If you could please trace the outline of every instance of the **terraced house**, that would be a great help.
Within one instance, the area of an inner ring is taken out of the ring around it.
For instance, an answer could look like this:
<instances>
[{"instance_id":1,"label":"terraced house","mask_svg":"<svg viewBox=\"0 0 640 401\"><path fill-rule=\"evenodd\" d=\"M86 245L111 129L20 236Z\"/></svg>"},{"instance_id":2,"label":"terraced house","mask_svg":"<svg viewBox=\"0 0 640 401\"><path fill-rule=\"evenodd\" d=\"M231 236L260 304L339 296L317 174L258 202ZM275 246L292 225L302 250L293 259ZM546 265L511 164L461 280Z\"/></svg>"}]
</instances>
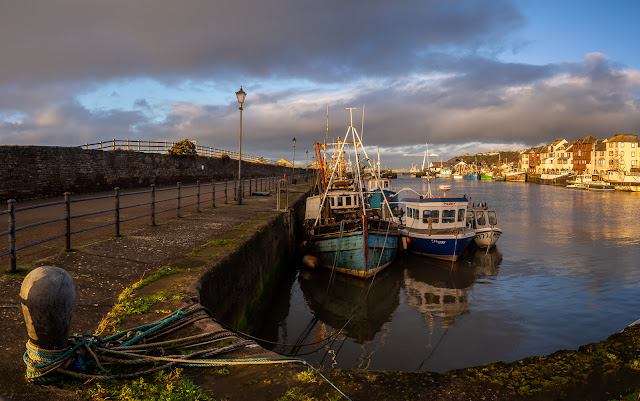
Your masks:
<instances>
[{"instance_id":1,"label":"terraced house","mask_svg":"<svg viewBox=\"0 0 640 401\"><path fill-rule=\"evenodd\" d=\"M640 175L640 142L637 134L619 134L607 139L598 139L592 136L582 138L571 144L564 139L558 139L549 145L531 148L522 152L520 161L521 167L525 172L541 174L566 174L572 172L578 174L591 173L604 175L613 171L633 175Z\"/></svg>"}]
</instances>

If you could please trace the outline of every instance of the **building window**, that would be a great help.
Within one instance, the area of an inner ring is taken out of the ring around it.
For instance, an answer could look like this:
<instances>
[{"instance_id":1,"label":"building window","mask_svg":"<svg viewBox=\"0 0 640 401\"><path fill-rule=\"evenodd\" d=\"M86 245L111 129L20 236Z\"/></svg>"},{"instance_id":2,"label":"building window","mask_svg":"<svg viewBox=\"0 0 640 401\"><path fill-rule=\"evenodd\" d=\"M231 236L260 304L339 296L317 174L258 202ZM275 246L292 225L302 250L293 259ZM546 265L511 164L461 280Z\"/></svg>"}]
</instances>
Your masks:
<instances>
[{"instance_id":1,"label":"building window","mask_svg":"<svg viewBox=\"0 0 640 401\"><path fill-rule=\"evenodd\" d=\"M635 157L635 152L631 152L631 157Z\"/></svg>"},{"instance_id":2,"label":"building window","mask_svg":"<svg viewBox=\"0 0 640 401\"><path fill-rule=\"evenodd\" d=\"M620 143L620 147L623 148L624 148L624 143Z\"/></svg>"},{"instance_id":3,"label":"building window","mask_svg":"<svg viewBox=\"0 0 640 401\"><path fill-rule=\"evenodd\" d=\"M621 151L620 154L621 157L625 156L624 155L624 151Z\"/></svg>"},{"instance_id":4,"label":"building window","mask_svg":"<svg viewBox=\"0 0 640 401\"><path fill-rule=\"evenodd\" d=\"M609 151L609 156L613 157L611 156L613 156L613 151Z\"/></svg>"}]
</instances>

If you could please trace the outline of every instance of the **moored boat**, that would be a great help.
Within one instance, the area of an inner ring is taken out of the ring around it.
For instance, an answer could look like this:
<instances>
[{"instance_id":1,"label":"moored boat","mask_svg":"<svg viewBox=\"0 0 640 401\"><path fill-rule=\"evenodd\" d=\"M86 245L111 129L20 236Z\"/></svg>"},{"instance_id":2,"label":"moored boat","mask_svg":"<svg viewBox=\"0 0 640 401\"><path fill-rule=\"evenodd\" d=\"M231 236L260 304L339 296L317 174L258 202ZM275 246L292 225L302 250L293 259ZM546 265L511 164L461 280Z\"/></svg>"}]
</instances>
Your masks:
<instances>
[{"instance_id":1,"label":"moored boat","mask_svg":"<svg viewBox=\"0 0 640 401\"><path fill-rule=\"evenodd\" d=\"M322 181L322 193L307 198L305 216L305 239L302 247L307 253L305 264L311 267L322 266L339 272L366 279L374 275L392 263L396 256L399 236L398 227L385 196L380 197L380 209L375 209L369 206L365 197L366 190L363 186L363 181L359 174L361 170L359 158L356 153L355 177L347 179L343 161L346 145L353 145L366 153L352 123L343 141L338 140L339 148L331 166L331 173L328 182ZM374 175L370 181L375 183L377 193L384 195L384 184L389 179L382 179L376 175L374 169ZM316 143L317 154L321 165L320 174L325 177L325 164L322 160L322 155L319 149L321 145ZM352 142L348 142L351 134Z\"/></svg>"},{"instance_id":2,"label":"moored boat","mask_svg":"<svg viewBox=\"0 0 640 401\"><path fill-rule=\"evenodd\" d=\"M461 254L466 250L475 235L476 231L466 226L466 213L468 206L468 199L464 197L455 197L447 196L446 192L452 188L449 186L439 186L444 192L444 196L440 197L432 196L430 192L425 196L402 198L399 203L399 207L405 213L404 224L400 228L399 233L407 238L407 248L411 252L445 260L456 261Z\"/></svg>"},{"instance_id":3,"label":"moored boat","mask_svg":"<svg viewBox=\"0 0 640 401\"><path fill-rule=\"evenodd\" d=\"M495 245L502 232L502 230L497 226L498 222L496 210L489 210L486 203L477 206L473 205L468 211L467 226L476 230L476 234L474 240L477 245L482 248L490 248Z\"/></svg>"}]
</instances>

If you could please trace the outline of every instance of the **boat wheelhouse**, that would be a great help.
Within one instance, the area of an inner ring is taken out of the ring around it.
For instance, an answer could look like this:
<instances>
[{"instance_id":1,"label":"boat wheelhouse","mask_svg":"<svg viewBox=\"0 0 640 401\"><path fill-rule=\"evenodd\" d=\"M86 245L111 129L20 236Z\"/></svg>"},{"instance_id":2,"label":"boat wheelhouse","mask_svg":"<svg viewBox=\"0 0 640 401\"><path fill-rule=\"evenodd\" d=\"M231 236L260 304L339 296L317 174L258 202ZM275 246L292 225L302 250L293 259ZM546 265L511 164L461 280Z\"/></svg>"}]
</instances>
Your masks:
<instances>
[{"instance_id":1,"label":"boat wheelhouse","mask_svg":"<svg viewBox=\"0 0 640 401\"><path fill-rule=\"evenodd\" d=\"M474 240L477 245L482 248L490 248L495 245L502 232L502 230L496 225L498 224L497 213L495 210L489 210L485 202L485 205L474 206L468 209L467 226L476 230L476 234Z\"/></svg>"}]
</instances>

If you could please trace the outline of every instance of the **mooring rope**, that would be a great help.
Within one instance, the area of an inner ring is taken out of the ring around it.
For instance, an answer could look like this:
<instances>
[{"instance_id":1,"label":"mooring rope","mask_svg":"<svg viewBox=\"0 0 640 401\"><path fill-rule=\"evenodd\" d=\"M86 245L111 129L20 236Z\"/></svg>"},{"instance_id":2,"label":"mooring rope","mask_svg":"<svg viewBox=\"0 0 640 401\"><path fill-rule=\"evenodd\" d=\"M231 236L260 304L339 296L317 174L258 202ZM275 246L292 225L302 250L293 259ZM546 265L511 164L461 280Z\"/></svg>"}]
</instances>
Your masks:
<instances>
[{"instance_id":1,"label":"mooring rope","mask_svg":"<svg viewBox=\"0 0 640 401\"><path fill-rule=\"evenodd\" d=\"M28 380L40 383L45 383L59 380L63 375L81 379L122 379L138 377L172 366L210 367L216 366L256 364L305 363L302 359L291 357L243 358L237 359L211 359L211 357L224 354L244 348L258 346L254 341L245 339L222 347L205 349L186 355L167 355L165 351L180 348L190 348L240 338L227 331L217 331L163 341L154 342L149 339L162 337L184 326L186 322L192 322L202 319L202 313L211 314L205 307L198 307L185 311L178 311L155 323L132 328L105 338L92 335L73 336L69 338L69 346L62 350L49 350L40 348L30 340L26 343L26 349L23 359L27 366L26 373ZM104 374L104 366L113 364L126 365L150 365L150 368L125 374Z\"/></svg>"}]
</instances>

